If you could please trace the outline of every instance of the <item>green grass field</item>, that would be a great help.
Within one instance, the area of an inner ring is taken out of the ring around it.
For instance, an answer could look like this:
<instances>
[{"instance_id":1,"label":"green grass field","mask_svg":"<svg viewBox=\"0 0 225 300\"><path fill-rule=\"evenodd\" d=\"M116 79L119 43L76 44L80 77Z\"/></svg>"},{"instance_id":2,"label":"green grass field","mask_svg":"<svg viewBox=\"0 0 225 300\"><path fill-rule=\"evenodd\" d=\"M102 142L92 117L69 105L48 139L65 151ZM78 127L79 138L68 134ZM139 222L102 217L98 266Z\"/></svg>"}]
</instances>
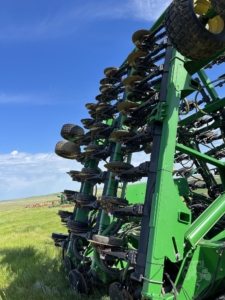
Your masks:
<instances>
[{"instance_id":1,"label":"green grass field","mask_svg":"<svg viewBox=\"0 0 225 300\"><path fill-rule=\"evenodd\" d=\"M46 207L24 208L28 204L50 201L58 201L57 194L47 195L49 196L35 197L13 201L0 202L0 300L48 300L87 299L86 297L77 295L75 292L70 291L66 272L62 266L61 261L60 248L55 247L53 241L49 238L52 232L67 232L66 228L61 225L60 218L56 215L59 207L50 208ZM105 300L109 298L106 295L107 290L95 291L93 299L100 299ZM64 209L72 211L73 207L68 207Z\"/></svg>"},{"instance_id":2,"label":"green grass field","mask_svg":"<svg viewBox=\"0 0 225 300\"><path fill-rule=\"evenodd\" d=\"M55 247L53 241L49 238L52 232L60 232L67 233L67 229L61 225L60 219L57 214L59 207L43 207L25 208L27 205L37 203L59 201L58 194L52 194L47 196L33 197L11 201L4 201L0 202L0 277L0 300L48 300L87 299L86 297L78 295L74 292L70 291L66 272L63 267L61 261L61 248ZM107 290L96 291L92 299L99 299L104 300L109 299L106 294ZM198 193L205 193L207 190L202 189L194 191ZM66 207L65 210L73 211L73 207ZM98 190L98 194L101 194L102 190Z\"/></svg>"}]
</instances>

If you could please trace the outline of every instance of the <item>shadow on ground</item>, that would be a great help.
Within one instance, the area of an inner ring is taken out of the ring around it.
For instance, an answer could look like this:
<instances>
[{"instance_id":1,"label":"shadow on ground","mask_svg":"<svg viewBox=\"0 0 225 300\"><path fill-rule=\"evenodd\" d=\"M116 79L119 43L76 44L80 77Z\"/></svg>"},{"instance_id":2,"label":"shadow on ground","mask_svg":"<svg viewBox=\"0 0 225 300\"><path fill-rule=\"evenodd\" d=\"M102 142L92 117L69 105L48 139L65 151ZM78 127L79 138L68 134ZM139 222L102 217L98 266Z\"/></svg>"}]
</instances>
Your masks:
<instances>
[{"instance_id":1,"label":"shadow on ground","mask_svg":"<svg viewBox=\"0 0 225 300\"><path fill-rule=\"evenodd\" d=\"M89 299L83 295L78 295L74 292L70 291L66 272L62 266L60 257L53 259L49 258L49 255L41 254L32 247L26 247L24 248L13 248L0 250L0 256L1 258L0 263L2 271L2 275L6 277L5 280L8 284L6 288L0 287L0 299L5 300L53 300L61 299L59 300L76 299L76 300L83 299ZM91 298L93 299L107 299L107 297L99 293Z\"/></svg>"}]
</instances>

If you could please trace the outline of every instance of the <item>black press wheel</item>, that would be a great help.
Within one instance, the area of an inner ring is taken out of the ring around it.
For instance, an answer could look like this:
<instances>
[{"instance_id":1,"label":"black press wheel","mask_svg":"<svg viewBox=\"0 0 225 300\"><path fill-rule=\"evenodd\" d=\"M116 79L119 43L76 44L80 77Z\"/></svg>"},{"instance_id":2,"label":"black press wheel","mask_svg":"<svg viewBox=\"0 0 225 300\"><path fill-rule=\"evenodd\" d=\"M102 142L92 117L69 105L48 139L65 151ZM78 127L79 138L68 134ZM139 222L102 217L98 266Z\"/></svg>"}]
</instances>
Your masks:
<instances>
[{"instance_id":1,"label":"black press wheel","mask_svg":"<svg viewBox=\"0 0 225 300\"><path fill-rule=\"evenodd\" d=\"M63 263L65 268L68 273L72 270L73 270L75 266L74 265L72 261L68 256L64 256Z\"/></svg>"},{"instance_id":2,"label":"black press wheel","mask_svg":"<svg viewBox=\"0 0 225 300\"><path fill-rule=\"evenodd\" d=\"M217 54L221 49L225 48L225 26L224 22L220 16L217 16L207 21L202 21L201 17L212 7L210 1L207 0L203 2L199 0L175 0L170 4L165 17L165 22L166 32L173 46L184 56L193 60L203 60L211 57Z\"/></svg>"},{"instance_id":3,"label":"black press wheel","mask_svg":"<svg viewBox=\"0 0 225 300\"><path fill-rule=\"evenodd\" d=\"M61 141L57 143L55 147L55 152L58 156L69 159L75 159L76 155L80 153L80 147L77 145L71 142L69 142Z\"/></svg>"},{"instance_id":4,"label":"black press wheel","mask_svg":"<svg viewBox=\"0 0 225 300\"><path fill-rule=\"evenodd\" d=\"M123 286L118 282L114 282L110 285L109 290L109 294L110 300L116 300L114 299L123 300L131 300L133 299L127 290L123 288Z\"/></svg>"},{"instance_id":5,"label":"black press wheel","mask_svg":"<svg viewBox=\"0 0 225 300\"><path fill-rule=\"evenodd\" d=\"M220 15L223 20L225 20L225 1L223 0L211 0L211 3L216 12Z\"/></svg>"},{"instance_id":6,"label":"black press wheel","mask_svg":"<svg viewBox=\"0 0 225 300\"><path fill-rule=\"evenodd\" d=\"M88 294L87 286L85 280L83 276L78 270L74 269L69 272L69 276L68 277L71 290L75 291L80 294Z\"/></svg>"},{"instance_id":7,"label":"black press wheel","mask_svg":"<svg viewBox=\"0 0 225 300\"><path fill-rule=\"evenodd\" d=\"M76 136L84 135L84 129L79 126L72 124L66 124L62 126L61 132L61 136L65 139L67 140L71 138L76 138Z\"/></svg>"},{"instance_id":8,"label":"black press wheel","mask_svg":"<svg viewBox=\"0 0 225 300\"><path fill-rule=\"evenodd\" d=\"M69 243L69 241L67 240L65 240L62 245L62 261L64 264L64 259L66 256L67 251Z\"/></svg>"}]
</instances>

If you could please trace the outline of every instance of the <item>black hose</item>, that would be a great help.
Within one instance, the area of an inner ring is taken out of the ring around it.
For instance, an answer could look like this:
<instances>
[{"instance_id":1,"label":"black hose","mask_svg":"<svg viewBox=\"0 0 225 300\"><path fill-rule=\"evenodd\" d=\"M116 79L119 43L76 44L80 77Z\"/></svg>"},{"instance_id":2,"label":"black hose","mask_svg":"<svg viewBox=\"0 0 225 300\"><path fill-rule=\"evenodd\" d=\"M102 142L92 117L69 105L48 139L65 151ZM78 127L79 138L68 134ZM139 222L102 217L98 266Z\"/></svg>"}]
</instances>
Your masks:
<instances>
[{"instance_id":1,"label":"black hose","mask_svg":"<svg viewBox=\"0 0 225 300\"><path fill-rule=\"evenodd\" d=\"M107 265L106 260L100 259L100 263L103 270L104 271L108 274L114 276L119 276L120 272L120 270L116 268L112 268L108 266Z\"/></svg>"},{"instance_id":2,"label":"black hose","mask_svg":"<svg viewBox=\"0 0 225 300\"><path fill-rule=\"evenodd\" d=\"M124 222L122 219L119 219L117 222L116 226L115 227L110 233L110 235L115 235L121 228Z\"/></svg>"},{"instance_id":3,"label":"black hose","mask_svg":"<svg viewBox=\"0 0 225 300\"><path fill-rule=\"evenodd\" d=\"M83 259L86 261L90 261L90 258L89 257L85 257L84 259L83 254L82 256L77 248L77 245L78 239L74 238L72 242L71 249L73 253L73 254L78 260L83 261Z\"/></svg>"}]
</instances>

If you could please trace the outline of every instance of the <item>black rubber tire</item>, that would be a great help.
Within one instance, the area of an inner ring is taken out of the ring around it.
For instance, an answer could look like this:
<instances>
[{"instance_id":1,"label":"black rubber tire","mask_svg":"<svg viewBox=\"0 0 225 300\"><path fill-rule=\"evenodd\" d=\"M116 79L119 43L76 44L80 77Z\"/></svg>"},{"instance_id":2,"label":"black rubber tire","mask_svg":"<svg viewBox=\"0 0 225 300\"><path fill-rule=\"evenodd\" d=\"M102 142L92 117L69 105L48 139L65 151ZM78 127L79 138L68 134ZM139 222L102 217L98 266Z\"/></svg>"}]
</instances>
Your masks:
<instances>
[{"instance_id":1,"label":"black rubber tire","mask_svg":"<svg viewBox=\"0 0 225 300\"><path fill-rule=\"evenodd\" d=\"M76 220L69 219L67 222L67 227L75 230L87 230L88 228L88 223L79 221L74 221Z\"/></svg>"},{"instance_id":2,"label":"black rubber tire","mask_svg":"<svg viewBox=\"0 0 225 300\"><path fill-rule=\"evenodd\" d=\"M73 215L73 212L66 211L60 210L59 209L58 214L59 216L63 218L69 217Z\"/></svg>"},{"instance_id":3,"label":"black rubber tire","mask_svg":"<svg viewBox=\"0 0 225 300\"><path fill-rule=\"evenodd\" d=\"M69 241L67 240L65 240L62 245L62 262L64 262L64 258L66 257L67 249L68 249Z\"/></svg>"},{"instance_id":4,"label":"black rubber tire","mask_svg":"<svg viewBox=\"0 0 225 300\"><path fill-rule=\"evenodd\" d=\"M54 233L56 232L52 233L52 237L53 239L66 240L64 239L68 238L68 234L58 233Z\"/></svg>"},{"instance_id":5,"label":"black rubber tire","mask_svg":"<svg viewBox=\"0 0 225 300\"><path fill-rule=\"evenodd\" d=\"M97 131L102 130L108 127L109 127L109 125L99 122L97 122L93 124L90 128L91 131ZM94 129L95 130L92 129L93 127Z\"/></svg>"},{"instance_id":6,"label":"black rubber tire","mask_svg":"<svg viewBox=\"0 0 225 300\"><path fill-rule=\"evenodd\" d=\"M68 277L71 290L75 291L80 294L87 294L86 283L84 282L84 278L80 272L78 270L74 269L69 272L69 276Z\"/></svg>"},{"instance_id":7,"label":"black rubber tire","mask_svg":"<svg viewBox=\"0 0 225 300\"><path fill-rule=\"evenodd\" d=\"M64 124L62 127L61 132L61 136L65 139L67 140L71 138L74 138L79 135L84 135L84 129L79 126L72 124Z\"/></svg>"},{"instance_id":8,"label":"black rubber tire","mask_svg":"<svg viewBox=\"0 0 225 300\"><path fill-rule=\"evenodd\" d=\"M127 290L123 288L122 284L118 282L113 282L109 287L109 294L110 300L116 300L114 299L121 300L130 300L134 299L132 297Z\"/></svg>"},{"instance_id":9,"label":"black rubber tire","mask_svg":"<svg viewBox=\"0 0 225 300\"><path fill-rule=\"evenodd\" d=\"M223 0L211 0L211 3L216 12L220 15L223 20L225 20L225 1Z\"/></svg>"},{"instance_id":10,"label":"black rubber tire","mask_svg":"<svg viewBox=\"0 0 225 300\"><path fill-rule=\"evenodd\" d=\"M88 125L89 126L95 123L95 120L90 118L84 118L86 119L81 119L81 122L82 124L87 126Z\"/></svg>"},{"instance_id":11,"label":"black rubber tire","mask_svg":"<svg viewBox=\"0 0 225 300\"><path fill-rule=\"evenodd\" d=\"M87 257L83 258L85 257L81 254L80 253L79 249L77 248L78 240L77 238L73 238L71 245L71 249L73 254L78 260L83 261L83 260L87 262L88 262L92 259L89 257Z\"/></svg>"},{"instance_id":12,"label":"black rubber tire","mask_svg":"<svg viewBox=\"0 0 225 300\"><path fill-rule=\"evenodd\" d=\"M203 60L211 57L217 54L221 49L225 48L225 27L221 33L217 34L212 33L206 29L203 25L198 19L194 10L193 4L193 0L174 0L170 5L167 10L165 17L165 22L166 32L173 46L184 56L193 60Z\"/></svg>"},{"instance_id":13,"label":"black rubber tire","mask_svg":"<svg viewBox=\"0 0 225 300\"><path fill-rule=\"evenodd\" d=\"M100 174L100 171L98 169L86 168L82 168L81 171L81 173L85 173L93 175L92 174L94 175L97 174Z\"/></svg>"},{"instance_id":14,"label":"black rubber tire","mask_svg":"<svg viewBox=\"0 0 225 300\"><path fill-rule=\"evenodd\" d=\"M89 153L90 151L91 153L99 151L104 150L105 147L104 146L91 144L92 145L86 145L88 146L84 147L84 151Z\"/></svg>"},{"instance_id":15,"label":"black rubber tire","mask_svg":"<svg viewBox=\"0 0 225 300\"><path fill-rule=\"evenodd\" d=\"M67 256L65 256L63 262L63 264L65 268L68 273L72 270L73 270L75 266L74 265L71 259Z\"/></svg>"},{"instance_id":16,"label":"black rubber tire","mask_svg":"<svg viewBox=\"0 0 225 300\"><path fill-rule=\"evenodd\" d=\"M103 259L100 259L100 263L103 270L108 274L114 276L119 276L120 274L120 269L117 268L113 268L107 265L107 261Z\"/></svg>"},{"instance_id":17,"label":"black rubber tire","mask_svg":"<svg viewBox=\"0 0 225 300\"><path fill-rule=\"evenodd\" d=\"M123 245L123 240L118 238L116 238L112 236L103 236L95 234L93 234L92 237L92 241L96 242L97 243L108 245L120 247Z\"/></svg>"},{"instance_id":18,"label":"black rubber tire","mask_svg":"<svg viewBox=\"0 0 225 300\"><path fill-rule=\"evenodd\" d=\"M96 197L92 195L88 195L81 193L77 193L76 198L75 196L75 200L77 200L79 202L91 202L96 201Z\"/></svg>"},{"instance_id":19,"label":"black rubber tire","mask_svg":"<svg viewBox=\"0 0 225 300\"><path fill-rule=\"evenodd\" d=\"M69 142L61 141L57 143L55 147L55 152L58 156L69 159L75 159L75 155L80 153L80 147L78 145L71 142Z\"/></svg>"},{"instance_id":20,"label":"black rubber tire","mask_svg":"<svg viewBox=\"0 0 225 300\"><path fill-rule=\"evenodd\" d=\"M102 196L100 200L102 202L106 202L111 203L116 205L127 206L129 203L126 199L122 198L120 198L112 196Z\"/></svg>"}]
</instances>

